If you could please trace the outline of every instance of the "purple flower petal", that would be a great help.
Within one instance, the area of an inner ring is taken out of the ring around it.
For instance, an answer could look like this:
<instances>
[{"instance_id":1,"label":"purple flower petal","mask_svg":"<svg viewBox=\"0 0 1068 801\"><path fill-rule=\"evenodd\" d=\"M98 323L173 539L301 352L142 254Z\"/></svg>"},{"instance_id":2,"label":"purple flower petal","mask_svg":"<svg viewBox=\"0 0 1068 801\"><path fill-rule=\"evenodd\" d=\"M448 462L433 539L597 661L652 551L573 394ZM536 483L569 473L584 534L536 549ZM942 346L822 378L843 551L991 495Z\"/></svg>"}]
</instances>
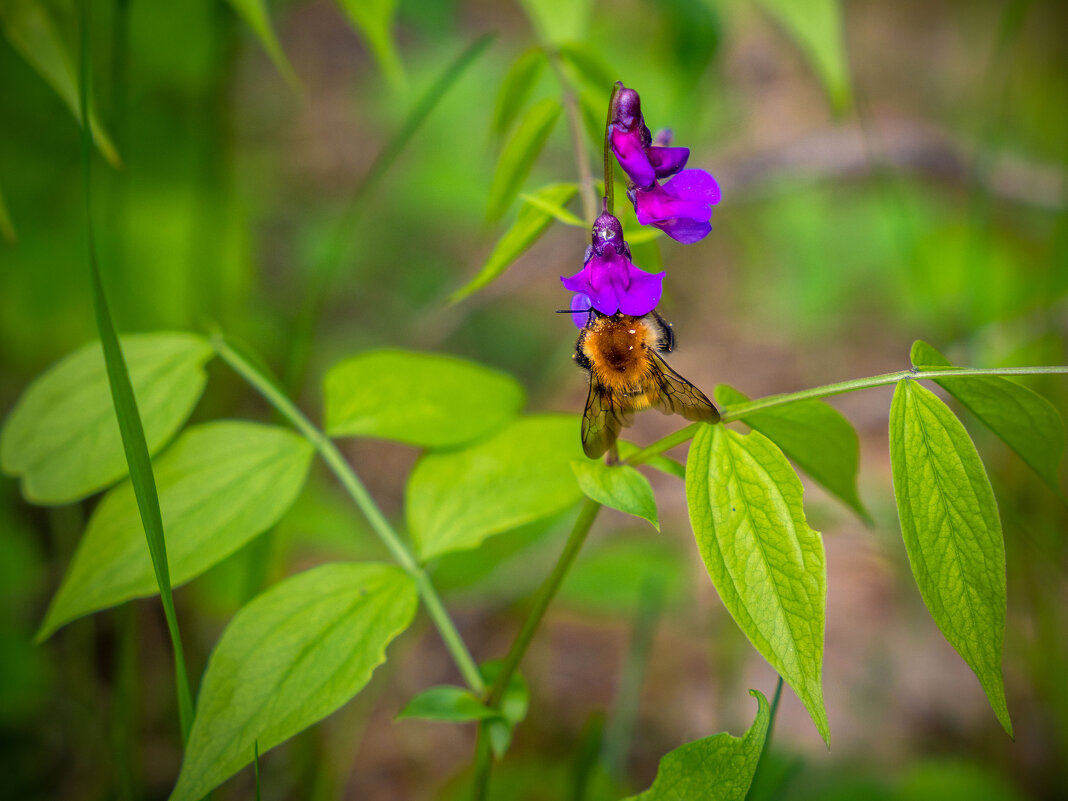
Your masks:
<instances>
[{"instance_id":1,"label":"purple flower petal","mask_svg":"<svg viewBox=\"0 0 1068 801\"><path fill-rule=\"evenodd\" d=\"M711 232L711 222L680 218L672 219L658 222L653 225L663 231L671 238L683 244L691 244L701 240Z\"/></svg>"},{"instance_id":2,"label":"purple flower petal","mask_svg":"<svg viewBox=\"0 0 1068 801\"><path fill-rule=\"evenodd\" d=\"M636 128L629 131L624 130L615 124L611 125L609 133L609 141L612 149L621 167L634 183L640 187L648 187L656 180L656 173L650 162L642 142L640 130Z\"/></svg>"},{"instance_id":3,"label":"purple flower petal","mask_svg":"<svg viewBox=\"0 0 1068 801\"><path fill-rule=\"evenodd\" d=\"M665 191L678 197L690 200L700 200L714 205L720 201L721 195L719 186L713 176L704 170L696 169L682 171L671 180L664 185Z\"/></svg>"},{"instance_id":4,"label":"purple flower petal","mask_svg":"<svg viewBox=\"0 0 1068 801\"><path fill-rule=\"evenodd\" d=\"M578 274L568 277L561 277L564 287L573 292L584 294L598 312L608 315L621 311L625 314L641 316L655 308L661 296L663 272L655 275L643 272L633 265L627 258L611 249L606 249L605 255L594 255Z\"/></svg>"},{"instance_id":5,"label":"purple flower petal","mask_svg":"<svg viewBox=\"0 0 1068 801\"><path fill-rule=\"evenodd\" d=\"M667 191L667 187L656 184L649 190L639 190L634 193L635 210L638 221L641 225L655 224L660 221L675 218L687 218L704 221L710 220L711 208L706 201L684 199Z\"/></svg>"},{"instance_id":6,"label":"purple flower petal","mask_svg":"<svg viewBox=\"0 0 1068 801\"><path fill-rule=\"evenodd\" d=\"M579 293L574 295L569 306L572 310L572 319L577 328L584 328L592 305L589 297L583 293Z\"/></svg>"},{"instance_id":7,"label":"purple flower petal","mask_svg":"<svg viewBox=\"0 0 1068 801\"><path fill-rule=\"evenodd\" d=\"M654 169L657 179L664 179L673 175L683 168L688 160L689 154L689 148L677 147L652 146L646 149L646 154L650 163Z\"/></svg>"}]
</instances>

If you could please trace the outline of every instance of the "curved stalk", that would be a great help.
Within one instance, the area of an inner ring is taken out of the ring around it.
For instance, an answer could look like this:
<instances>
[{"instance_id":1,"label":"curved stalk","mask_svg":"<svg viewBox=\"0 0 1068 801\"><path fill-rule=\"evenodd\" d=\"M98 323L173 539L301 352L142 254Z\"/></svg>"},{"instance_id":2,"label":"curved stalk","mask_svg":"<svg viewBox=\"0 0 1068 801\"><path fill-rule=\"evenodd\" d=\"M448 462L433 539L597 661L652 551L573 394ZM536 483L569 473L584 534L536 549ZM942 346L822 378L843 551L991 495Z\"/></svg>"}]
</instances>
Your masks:
<instances>
[{"instance_id":1,"label":"curved stalk","mask_svg":"<svg viewBox=\"0 0 1068 801\"><path fill-rule=\"evenodd\" d=\"M314 425L278 387L248 360L234 349L220 333L212 335L212 343L221 359L239 374L307 439L319 453L364 515L372 528L397 562L413 579L428 614L434 623L464 680L473 692L480 695L485 692L485 685L476 664L426 573L378 507L355 472L330 438Z\"/></svg>"}]
</instances>

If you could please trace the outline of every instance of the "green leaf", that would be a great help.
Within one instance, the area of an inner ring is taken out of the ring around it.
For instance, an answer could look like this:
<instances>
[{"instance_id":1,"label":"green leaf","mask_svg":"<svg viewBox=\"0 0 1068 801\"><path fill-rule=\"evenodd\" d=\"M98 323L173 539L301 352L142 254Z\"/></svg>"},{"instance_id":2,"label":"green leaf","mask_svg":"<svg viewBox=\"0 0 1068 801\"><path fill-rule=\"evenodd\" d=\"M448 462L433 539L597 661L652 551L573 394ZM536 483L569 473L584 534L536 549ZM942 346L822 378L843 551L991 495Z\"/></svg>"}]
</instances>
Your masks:
<instances>
[{"instance_id":1,"label":"green leaf","mask_svg":"<svg viewBox=\"0 0 1068 801\"><path fill-rule=\"evenodd\" d=\"M397 350L378 350L364 353L341 362L328 372L324 381L325 429L329 436L369 436L425 447L448 447L475 440L501 428L519 412L525 401L523 388L512 376L466 360L443 355Z\"/></svg>"},{"instance_id":2,"label":"green leaf","mask_svg":"<svg viewBox=\"0 0 1068 801\"><path fill-rule=\"evenodd\" d=\"M537 194L521 193L520 198L530 205L548 214L563 224L575 227L588 228L587 223L559 204L553 202Z\"/></svg>"},{"instance_id":3,"label":"green leaf","mask_svg":"<svg viewBox=\"0 0 1068 801\"><path fill-rule=\"evenodd\" d=\"M603 105L607 111L607 101L619 76L617 72L607 64L597 50L581 42L570 42L560 46L559 52L564 61L572 67L579 79L586 83L589 88L595 92L600 92L604 99Z\"/></svg>"},{"instance_id":4,"label":"green leaf","mask_svg":"<svg viewBox=\"0 0 1068 801\"><path fill-rule=\"evenodd\" d=\"M8 242L13 244L17 239L17 235L11 218L4 199L2 191L0 191L0 236Z\"/></svg>"},{"instance_id":5,"label":"green leaf","mask_svg":"<svg viewBox=\"0 0 1068 801\"><path fill-rule=\"evenodd\" d=\"M1000 376L934 379L939 385L1020 456L1058 496L1063 497L1058 478L1058 470L1065 447L1065 425L1057 409L1048 400L1026 387ZM918 370L952 367L942 354L926 342L918 341L913 344L910 356L912 363Z\"/></svg>"},{"instance_id":6,"label":"green leaf","mask_svg":"<svg viewBox=\"0 0 1068 801\"><path fill-rule=\"evenodd\" d=\"M544 98L528 109L505 144L498 159L493 180L490 188L486 217L492 223L502 217L522 187L555 124L562 107L556 99Z\"/></svg>"},{"instance_id":7,"label":"green leaf","mask_svg":"<svg viewBox=\"0 0 1068 801\"><path fill-rule=\"evenodd\" d=\"M297 85L297 79L292 67L280 45L274 30L271 24L265 0L227 0L235 10L246 22L258 38L277 69L286 81L292 85Z\"/></svg>"},{"instance_id":8,"label":"green leaf","mask_svg":"<svg viewBox=\"0 0 1068 801\"><path fill-rule=\"evenodd\" d=\"M647 520L659 531L656 502L652 488L647 479L633 467L623 464L610 466L600 461L586 459L572 462L572 467L581 489L589 498L603 505Z\"/></svg>"},{"instance_id":9,"label":"green leaf","mask_svg":"<svg viewBox=\"0 0 1068 801\"><path fill-rule=\"evenodd\" d=\"M414 581L398 566L333 562L301 573L277 584L239 611L224 631L210 657L198 699L196 715L177 783L169 801L196 801L250 762L256 742L264 753L342 706L366 685L376 667L384 661L386 646L409 626L418 605Z\"/></svg>"},{"instance_id":10,"label":"green leaf","mask_svg":"<svg viewBox=\"0 0 1068 801\"><path fill-rule=\"evenodd\" d=\"M744 436L723 426L701 426L691 444L687 462L686 489L691 522L702 558L724 605L757 650L798 694L824 740L829 742L829 729L822 696L821 677L826 596L825 554L820 534L808 526L803 511L801 482L778 447L758 431Z\"/></svg>"},{"instance_id":11,"label":"green leaf","mask_svg":"<svg viewBox=\"0 0 1068 801\"><path fill-rule=\"evenodd\" d=\"M764 9L796 43L813 67L823 84L835 112L843 112L851 103L851 81L844 35L844 27L842 9L839 0L807 0L801 3L794 0L757 0Z\"/></svg>"},{"instance_id":12,"label":"green leaf","mask_svg":"<svg viewBox=\"0 0 1068 801\"><path fill-rule=\"evenodd\" d=\"M515 728L526 716L529 706L530 695L528 685L520 673L516 671L512 675L501 698L500 707L500 717L488 720L485 724L493 753L497 759L501 759L507 751ZM504 660L489 660L478 667L487 686L492 686L499 675Z\"/></svg>"},{"instance_id":13,"label":"green leaf","mask_svg":"<svg viewBox=\"0 0 1068 801\"><path fill-rule=\"evenodd\" d=\"M470 691L465 688L453 686L437 686L424 691L411 700L401 712L396 716L397 720L412 718L456 722L467 722L497 717L499 713L487 707Z\"/></svg>"},{"instance_id":14,"label":"green leaf","mask_svg":"<svg viewBox=\"0 0 1068 801\"><path fill-rule=\"evenodd\" d=\"M302 488L314 451L305 439L285 429L247 422L225 421L190 427L153 463L165 532L172 587L186 583L240 548L257 535L276 523L293 503ZM158 592L150 557L145 548L137 504L129 481L111 490L96 507L66 575L46 615L37 639L44 639L61 626L81 616L137 597L149 597Z\"/></svg>"},{"instance_id":15,"label":"green leaf","mask_svg":"<svg viewBox=\"0 0 1068 801\"><path fill-rule=\"evenodd\" d=\"M962 424L933 393L911 380L903 380L895 390L890 413L890 451L894 487L905 546L921 596L940 630L977 676L999 721L1011 737L1012 729L1003 688L1001 660L1006 614L1006 570L1003 538L996 501L981 460Z\"/></svg>"},{"instance_id":16,"label":"green leaf","mask_svg":"<svg viewBox=\"0 0 1068 801\"><path fill-rule=\"evenodd\" d=\"M497 94L492 124L492 130L495 135L502 136L506 133L529 98L547 61L542 47L535 46L522 53L510 66L503 79Z\"/></svg>"},{"instance_id":17,"label":"green leaf","mask_svg":"<svg viewBox=\"0 0 1068 801\"><path fill-rule=\"evenodd\" d=\"M120 480L128 471L100 343L95 341L74 352L32 382L20 398L0 432L0 464L6 473L21 476L23 497L35 504L62 504L79 500ZM122 337L122 345L150 452L156 452L186 420L203 391L207 378L203 367L213 354L210 344L201 337L182 333L157 333Z\"/></svg>"},{"instance_id":18,"label":"green leaf","mask_svg":"<svg viewBox=\"0 0 1068 801\"><path fill-rule=\"evenodd\" d=\"M566 415L522 416L496 435L462 450L427 454L416 466L410 476L406 493L406 513L409 527L417 552L424 561L447 552L476 547L487 537L551 515L573 504L582 497L570 465L571 461L582 458L578 418Z\"/></svg>"},{"instance_id":19,"label":"green leaf","mask_svg":"<svg viewBox=\"0 0 1068 801\"><path fill-rule=\"evenodd\" d=\"M588 32L592 8L592 0L519 0L542 40L549 44L560 45L566 42L579 41L585 39Z\"/></svg>"},{"instance_id":20,"label":"green leaf","mask_svg":"<svg viewBox=\"0 0 1068 801\"><path fill-rule=\"evenodd\" d=\"M762 433L780 447L785 454L818 483L841 500L867 522L872 521L857 495L857 476L859 468L859 439L851 424L840 412L820 400L804 400L747 415L739 419L751 428ZM732 387L720 385L715 388L715 398L723 407L747 403L750 398Z\"/></svg>"},{"instance_id":21,"label":"green leaf","mask_svg":"<svg viewBox=\"0 0 1068 801\"><path fill-rule=\"evenodd\" d=\"M500 239L478 275L467 284L450 295L448 303L456 303L493 282L506 271L508 267L539 239L552 222L554 216L528 202L521 207L516 220ZM570 183L548 185L538 190L532 195L560 207L569 201L577 191L577 185Z\"/></svg>"},{"instance_id":22,"label":"green leaf","mask_svg":"<svg viewBox=\"0 0 1068 801\"><path fill-rule=\"evenodd\" d=\"M339 4L355 27L361 32L371 49L384 75L394 88L402 88L406 82L403 65L399 57L392 34L392 28L398 0L338 0Z\"/></svg>"},{"instance_id":23,"label":"green leaf","mask_svg":"<svg viewBox=\"0 0 1068 801\"><path fill-rule=\"evenodd\" d=\"M735 737L727 733L721 733L681 746L661 758L655 780L649 790L632 797L629 801L674 801L708 799L719 801L743 801L752 782L767 735L770 721L770 710L766 698L757 690L750 690L750 694L758 701L758 711L753 724L743 737Z\"/></svg>"},{"instance_id":24,"label":"green leaf","mask_svg":"<svg viewBox=\"0 0 1068 801\"><path fill-rule=\"evenodd\" d=\"M35 0L9 0L0 4L0 22L10 43L53 89L79 122L84 119L80 109L77 77L72 60L44 4ZM121 160L110 138L101 126L94 105L90 103L88 115L93 138L97 148L112 167L121 166Z\"/></svg>"}]
</instances>

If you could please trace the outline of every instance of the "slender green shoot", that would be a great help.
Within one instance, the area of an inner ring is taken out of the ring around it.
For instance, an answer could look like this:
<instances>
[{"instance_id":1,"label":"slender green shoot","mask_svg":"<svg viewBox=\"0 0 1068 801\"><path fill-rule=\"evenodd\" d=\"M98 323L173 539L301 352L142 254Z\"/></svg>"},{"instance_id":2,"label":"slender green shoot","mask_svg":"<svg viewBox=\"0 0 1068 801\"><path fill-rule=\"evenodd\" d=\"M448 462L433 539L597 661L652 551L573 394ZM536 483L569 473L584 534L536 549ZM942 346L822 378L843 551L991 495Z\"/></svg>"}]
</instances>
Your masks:
<instances>
[{"instance_id":1,"label":"slender green shoot","mask_svg":"<svg viewBox=\"0 0 1068 801\"><path fill-rule=\"evenodd\" d=\"M375 158L368 171L356 187L345 212L340 219L324 255L316 263L304 301L296 320L282 382L290 394L295 393L301 383L315 336L315 330L330 290L342 269L348 262L355 244L353 234L364 210L366 202L398 157L438 104L464 73L483 54L495 37L491 33L478 38L456 57L419 99L400 128Z\"/></svg>"},{"instance_id":2,"label":"slender green shoot","mask_svg":"<svg viewBox=\"0 0 1068 801\"><path fill-rule=\"evenodd\" d=\"M783 678L779 676L777 682L776 688L771 705L769 721L767 734L763 745L761 751L749 790L746 797L748 799L752 793L752 789L755 785L764 764L772 742L773 732L783 688L784 682Z\"/></svg>"},{"instance_id":3,"label":"slender green shoot","mask_svg":"<svg viewBox=\"0 0 1068 801\"><path fill-rule=\"evenodd\" d=\"M613 117L614 102L622 86L618 81L614 86L609 100L605 128L603 152L604 174L604 198L605 208L608 213L614 213L614 161L610 143L609 132Z\"/></svg>"},{"instance_id":4,"label":"slender green shoot","mask_svg":"<svg viewBox=\"0 0 1068 801\"><path fill-rule=\"evenodd\" d=\"M96 256L91 213L91 175L92 134L90 125L82 125L81 151L91 287L95 316L105 359L105 364L132 484L145 531L172 644L178 705L183 742L187 737L193 720L193 705L183 649L173 598L163 527L155 481L142 423L128 371L108 305ZM80 101L83 119L88 119L89 23L88 3L84 0L79 3L81 42L79 85Z\"/></svg>"},{"instance_id":5,"label":"slender green shoot","mask_svg":"<svg viewBox=\"0 0 1068 801\"><path fill-rule=\"evenodd\" d=\"M485 685L474 661L429 578L400 536L385 517L357 475L333 442L304 415L271 378L255 364L255 357L246 356L220 333L214 333L212 341L218 355L226 363L264 398L312 444L366 518L397 564L412 576L428 614L432 619L464 680L472 691L480 695L485 691Z\"/></svg>"}]
</instances>

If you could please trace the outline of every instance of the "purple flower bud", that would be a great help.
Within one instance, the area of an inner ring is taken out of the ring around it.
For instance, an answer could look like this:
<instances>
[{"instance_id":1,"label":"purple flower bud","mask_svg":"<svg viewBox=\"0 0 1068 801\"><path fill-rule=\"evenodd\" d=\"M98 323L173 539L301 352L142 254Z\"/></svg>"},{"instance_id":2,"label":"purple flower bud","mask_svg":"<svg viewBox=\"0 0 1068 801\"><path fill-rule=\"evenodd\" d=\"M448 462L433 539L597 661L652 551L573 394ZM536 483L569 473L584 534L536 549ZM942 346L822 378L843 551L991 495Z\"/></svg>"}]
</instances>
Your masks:
<instances>
[{"instance_id":1,"label":"purple flower bud","mask_svg":"<svg viewBox=\"0 0 1068 801\"><path fill-rule=\"evenodd\" d=\"M626 247L623 237L623 230L620 221L612 214L604 212L596 219L591 232L591 240L593 251L602 256L606 248L611 246L616 252L623 253Z\"/></svg>"},{"instance_id":2,"label":"purple flower bud","mask_svg":"<svg viewBox=\"0 0 1068 801\"><path fill-rule=\"evenodd\" d=\"M639 95L635 90L625 88L619 82L620 90L616 95L613 108L612 124L618 126L623 132L638 128L643 123Z\"/></svg>"},{"instance_id":3,"label":"purple flower bud","mask_svg":"<svg viewBox=\"0 0 1068 801\"><path fill-rule=\"evenodd\" d=\"M644 225L652 224L662 230L675 240L687 244L698 241L710 232L711 207L720 201L720 190L714 178L707 172L695 169L683 171L663 185L656 183L648 189L637 189L630 195L634 204L638 222Z\"/></svg>"}]
</instances>

